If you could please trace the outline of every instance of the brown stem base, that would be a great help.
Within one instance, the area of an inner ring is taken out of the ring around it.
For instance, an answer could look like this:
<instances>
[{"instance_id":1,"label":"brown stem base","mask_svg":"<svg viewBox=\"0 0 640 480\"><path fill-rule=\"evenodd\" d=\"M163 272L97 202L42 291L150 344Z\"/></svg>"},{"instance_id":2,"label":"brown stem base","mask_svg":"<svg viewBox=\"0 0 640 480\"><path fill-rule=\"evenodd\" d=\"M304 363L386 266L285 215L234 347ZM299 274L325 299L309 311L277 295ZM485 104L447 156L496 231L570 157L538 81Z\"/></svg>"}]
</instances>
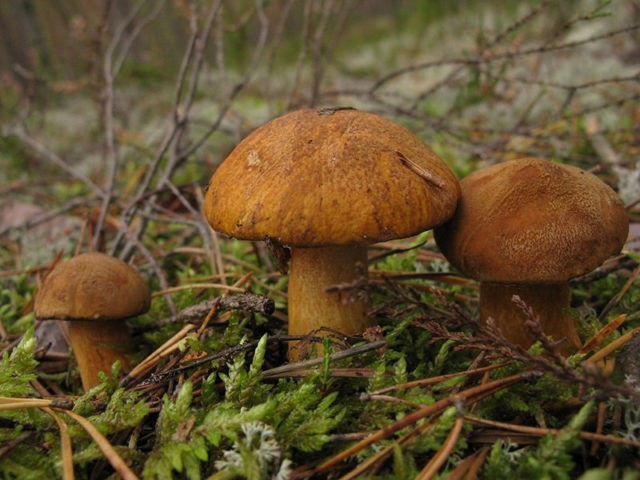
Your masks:
<instances>
[{"instance_id":1,"label":"brown stem base","mask_svg":"<svg viewBox=\"0 0 640 480\"><path fill-rule=\"evenodd\" d=\"M352 282L367 274L367 248L354 246L307 248L292 249L288 289L289 309L289 334L294 335L305 335L311 332L323 335L336 331L348 335L361 333L371 325L366 315L367 300L349 298L352 292L326 292L327 287ZM291 345L289 356L292 360L300 357L301 352L297 352L299 345Z\"/></svg>"},{"instance_id":2,"label":"brown stem base","mask_svg":"<svg viewBox=\"0 0 640 480\"><path fill-rule=\"evenodd\" d=\"M528 349L537 340L525 326L526 316L523 312L512 300L513 295L518 295L532 310L534 314L539 317L543 332L557 341L564 340L559 346L559 351L566 354L575 350L581 343L573 321L566 311L569 306L570 296L569 285L565 283L553 284L508 284L481 282L480 287L480 316L482 323L491 317L508 341Z\"/></svg>"},{"instance_id":3,"label":"brown stem base","mask_svg":"<svg viewBox=\"0 0 640 480\"><path fill-rule=\"evenodd\" d=\"M112 365L116 360L120 360L122 367L127 370L131 367L125 355L133 350L132 340L125 320L112 320L110 321L72 321L69 328L71 343L80 371L83 387L85 391L99 384L98 372L102 371L109 375Z\"/></svg>"}]
</instances>

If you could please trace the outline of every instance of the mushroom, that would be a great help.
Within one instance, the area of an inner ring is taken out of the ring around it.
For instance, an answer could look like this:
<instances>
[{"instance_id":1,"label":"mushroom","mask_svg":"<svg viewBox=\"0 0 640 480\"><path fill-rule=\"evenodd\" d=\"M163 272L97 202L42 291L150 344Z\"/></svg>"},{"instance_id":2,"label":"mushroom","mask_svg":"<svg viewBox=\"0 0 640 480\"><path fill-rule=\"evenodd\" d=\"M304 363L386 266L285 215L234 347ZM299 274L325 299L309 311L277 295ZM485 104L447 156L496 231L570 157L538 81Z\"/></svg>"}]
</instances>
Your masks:
<instances>
[{"instance_id":1,"label":"mushroom","mask_svg":"<svg viewBox=\"0 0 640 480\"><path fill-rule=\"evenodd\" d=\"M447 259L462 272L480 281L479 311L482 323L491 318L509 341L526 348L530 347L536 340L524 325L527 316L512 300L516 294L539 317L543 331L558 341L565 340L559 348L565 354L581 344L574 324L566 311L570 303L569 280L596 268L608 257L620 252L628 233L628 220L623 206L613 190L594 175L575 167L532 158L525 158L497 164L470 174L460 182L462 195L456 214L451 220L435 229L436 242Z\"/></svg>"},{"instance_id":2,"label":"mushroom","mask_svg":"<svg viewBox=\"0 0 640 480\"><path fill-rule=\"evenodd\" d=\"M240 142L213 174L205 198L205 214L213 229L239 239L263 240L289 247L291 256L288 292L289 334L303 335L323 329L337 331L347 335L362 333L371 323L366 314L367 300L352 298L345 302L338 294L327 292L328 287L352 282L366 276L367 245L375 242L412 236L445 221L453 214L460 193L457 179L445 163L427 146L407 129L379 115L349 108L300 109L274 119L255 130Z\"/></svg>"},{"instance_id":3,"label":"mushroom","mask_svg":"<svg viewBox=\"0 0 640 480\"><path fill-rule=\"evenodd\" d=\"M69 327L71 345L79 367L83 387L86 391L99 383L98 372L103 371L109 373L114 362L119 359L124 368L130 367L125 354L131 351L132 341L125 319L144 313L150 308L150 294L148 284L134 268L116 258L100 253L92 252L83 254L61 262L49 273L36 296L34 309L36 318L43 320L66 320L70 322Z\"/></svg>"}]
</instances>

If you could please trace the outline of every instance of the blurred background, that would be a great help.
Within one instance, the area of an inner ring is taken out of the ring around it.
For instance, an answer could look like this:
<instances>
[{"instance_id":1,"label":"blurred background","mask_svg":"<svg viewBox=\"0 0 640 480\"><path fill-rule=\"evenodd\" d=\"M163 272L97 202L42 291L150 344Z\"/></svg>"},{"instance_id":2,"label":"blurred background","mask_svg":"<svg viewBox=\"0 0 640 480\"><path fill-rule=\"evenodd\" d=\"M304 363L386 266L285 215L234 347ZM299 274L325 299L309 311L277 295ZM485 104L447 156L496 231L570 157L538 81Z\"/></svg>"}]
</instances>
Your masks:
<instances>
[{"instance_id":1,"label":"blurred background","mask_svg":"<svg viewBox=\"0 0 640 480\"><path fill-rule=\"evenodd\" d=\"M347 105L379 112L409 127L434 148L460 178L479 166L521 156L537 156L599 170L602 177L619 191L627 205L640 199L640 174L638 170L640 70L640 3L636 0L513 1L377 0L239 0L235 1L141 0L15 0L0 2L0 189L0 233L9 236L10 263L35 266L83 243L127 258L142 247L153 250L146 228L153 216L180 223L190 233L199 222L198 192L227 153L251 129L277 115L302 106Z\"/></svg>"}]
</instances>

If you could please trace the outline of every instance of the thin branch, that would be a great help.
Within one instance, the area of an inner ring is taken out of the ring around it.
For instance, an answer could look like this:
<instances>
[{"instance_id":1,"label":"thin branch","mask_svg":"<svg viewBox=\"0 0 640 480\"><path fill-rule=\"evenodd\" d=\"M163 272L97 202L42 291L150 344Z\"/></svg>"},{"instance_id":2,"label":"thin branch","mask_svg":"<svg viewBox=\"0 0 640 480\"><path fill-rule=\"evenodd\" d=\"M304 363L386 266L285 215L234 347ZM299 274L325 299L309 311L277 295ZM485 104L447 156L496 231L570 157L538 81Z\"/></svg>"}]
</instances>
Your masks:
<instances>
[{"instance_id":1,"label":"thin branch","mask_svg":"<svg viewBox=\"0 0 640 480\"><path fill-rule=\"evenodd\" d=\"M445 58L423 62L403 67L395 70L378 79L370 88L370 93L374 93L387 83L403 75L417 71L445 65L471 65L509 59L517 57L522 57L535 54L547 54L561 50L573 49L587 44L596 42L616 36L629 33L636 30L640 29L640 24L634 24L628 26L613 30L581 40L574 41L551 45L537 46L526 49L496 53L491 53L482 56L478 55L453 58Z\"/></svg>"},{"instance_id":2,"label":"thin branch","mask_svg":"<svg viewBox=\"0 0 640 480\"><path fill-rule=\"evenodd\" d=\"M6 130L2 134L9 136L13 136L20 140L24 145L43 158L59 167L73 178L83 183L97 196L101 198L105 196L105 192L91 180L81 172L70 165L63 159L54 152L49 149L30 136L22 129L15 128Z\"/></svg>"}]
</instances>

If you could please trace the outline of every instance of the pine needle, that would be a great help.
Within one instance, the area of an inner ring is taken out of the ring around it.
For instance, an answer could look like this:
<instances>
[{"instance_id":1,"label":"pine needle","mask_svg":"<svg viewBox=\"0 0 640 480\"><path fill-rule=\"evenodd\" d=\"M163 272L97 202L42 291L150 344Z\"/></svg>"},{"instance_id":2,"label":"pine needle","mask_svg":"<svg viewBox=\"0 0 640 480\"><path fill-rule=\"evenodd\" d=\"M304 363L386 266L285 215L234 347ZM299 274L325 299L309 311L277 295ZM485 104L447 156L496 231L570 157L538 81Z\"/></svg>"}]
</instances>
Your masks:
<instances>
[{"instance_id":1,"label":"pine needle","mask_svg":"<svg viewBox=\"0 0 640 480\"><path fill-rule=\"evenodd\" d=\"M449 457L459 438L464 422L464 418L460 415L455 421L452 428L439 451L431 459L419 474L415 478L415 480L429 480L434 476Z\"/></svg>"},{"instance_id":2,"label":"pine needle","mask_svg":"<svg viewBox=\"0 0 640 480\"><path fill-rule=\"evenodd\" d=\"M63 473L63 480L74 480L75 476L74 474L73 461L72 447L67 425L54 411L47 407L40 408L52 417L56 422L60 431L60 439Z\"/></svg>"},{"instance_id":3,"label":"pine needle","mask_svg":"<svg viewBox=\"0 0 640 480\"><path fill-rule=\"evenodd\" d=\"M68 415L81 425L92 438L116 472L125 480L138 480L138 478L132 470L128 466L107 439L98 431L94 425L85 418L71 411L62 410L62 412Z\"/></svg>"}]
</instances>

